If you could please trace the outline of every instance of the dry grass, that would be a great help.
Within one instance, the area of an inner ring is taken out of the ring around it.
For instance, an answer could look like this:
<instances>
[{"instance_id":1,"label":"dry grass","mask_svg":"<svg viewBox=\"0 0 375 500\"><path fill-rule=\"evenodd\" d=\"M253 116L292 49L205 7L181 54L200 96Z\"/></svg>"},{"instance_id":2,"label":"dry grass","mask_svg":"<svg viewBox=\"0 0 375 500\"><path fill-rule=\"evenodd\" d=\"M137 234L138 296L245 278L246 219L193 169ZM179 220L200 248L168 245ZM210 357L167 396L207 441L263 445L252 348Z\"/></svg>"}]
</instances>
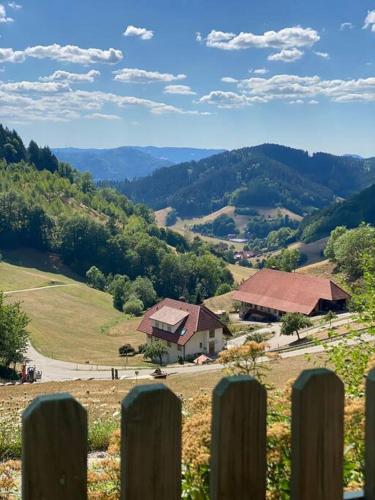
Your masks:
<instances>
[{"instance_id":1,"label":"dry grass","mask_svg":"<svg viewBox=\"0 0 375 500\"><path fill-rule=\"evenodd\" d=\"M228 264L227 267L230 271L232 274L236 284L240 284L251 276L252 276L259 270L252 268L250 268L232 264Z\"/></svg>"},{"instance_id":2,"label":"dry grass","mask_svg":"<svg viewBox=\"0 0 375 500\"><path fill-rule=\"evenodd\" d=\"M120 402L136 384L145 384L164 383L173 391L186 399L190 398L203 391L211 393L215 386L224 375L223 371L218 369L214 371L205 371L193 374L181 375L172 375L164 381L141 380L97 381L79 381L38 383L31 385L5 386L0 388L1 394L1 403L2 411L12 413L15 409L22 410L37 396L50 393L67 392L71 394L81 402L87 409L91 418L107 418L120 409ZM270 365L271 369L267 375L266 383L279 387L284 387L289 380L297 377L302 370L313 367L313 363L302 356L296 357L274 362Z\"/></svg>"}]
</instances>

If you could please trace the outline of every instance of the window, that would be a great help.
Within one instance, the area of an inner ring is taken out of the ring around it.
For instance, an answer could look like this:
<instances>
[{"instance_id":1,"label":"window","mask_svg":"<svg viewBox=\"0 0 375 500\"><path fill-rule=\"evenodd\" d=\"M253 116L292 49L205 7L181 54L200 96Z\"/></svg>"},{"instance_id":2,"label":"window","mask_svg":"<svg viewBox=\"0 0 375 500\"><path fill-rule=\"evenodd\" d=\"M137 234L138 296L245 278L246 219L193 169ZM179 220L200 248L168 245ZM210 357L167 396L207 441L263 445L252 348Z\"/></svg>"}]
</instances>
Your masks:
<instances>
[{"instance_id":1,"label":"window","mask_svg":"<svg viewBox=\"0 0 375 500\"><path fill-rule=\"evenodd\" d=\"M209 333L209 338L215 338L215 330L210 330Z\"/></svg>"}]
</instances>

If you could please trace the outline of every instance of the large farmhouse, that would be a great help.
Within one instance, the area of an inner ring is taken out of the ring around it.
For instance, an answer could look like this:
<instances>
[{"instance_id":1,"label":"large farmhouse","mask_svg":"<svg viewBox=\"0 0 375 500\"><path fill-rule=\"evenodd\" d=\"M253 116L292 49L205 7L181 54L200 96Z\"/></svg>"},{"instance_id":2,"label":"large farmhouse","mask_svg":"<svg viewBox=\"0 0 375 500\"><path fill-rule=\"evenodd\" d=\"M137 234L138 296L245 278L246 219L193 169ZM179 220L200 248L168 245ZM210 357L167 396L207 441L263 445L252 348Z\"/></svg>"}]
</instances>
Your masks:
<instances>
[{"instance_id":1,"label":"large farmhouse","mask_svg":"<svg viewBox=\"0 0 375 500\"><path fill-rule=\"evenodd\" d=\"M180 359L186 360L203 353L213 357L223 349L225 340L224 335L230 334L225 324L221 322L215 314L203 305L196 305L171 299L164 299L146 312L138 328L138 331L145 333L147 343L159 340L166 343L168 350L165 361L170 363Z\"/></svg>"},{"instance_id":2,"label":"large farmhouse","mask_svg":"<svg viewBox=\"0 0 375 500\"><path fill-rule=\"evenodd\" d=\"M269 269L263 269L241 284L238 290L234 292L233 298L240 302L240 318L245 319L265 319L269 318L278 319L285 313L297 312L310 316L316 314L323 314L329 311L342 311L346 309L350 295L331 280L302 274L285 272Z\"/></svg>"}]
</instances>

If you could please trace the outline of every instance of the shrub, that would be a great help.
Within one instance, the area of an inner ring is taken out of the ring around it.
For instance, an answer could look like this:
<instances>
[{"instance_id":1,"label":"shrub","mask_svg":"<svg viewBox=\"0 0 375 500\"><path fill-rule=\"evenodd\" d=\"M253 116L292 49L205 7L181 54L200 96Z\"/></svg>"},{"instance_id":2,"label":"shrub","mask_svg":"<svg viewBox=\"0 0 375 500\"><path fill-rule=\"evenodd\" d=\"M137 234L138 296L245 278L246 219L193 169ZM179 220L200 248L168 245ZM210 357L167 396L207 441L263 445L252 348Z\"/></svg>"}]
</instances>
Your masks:
<instances>
[{"instance_id":1,"label":"shrub","mask_svg":"<svg viewBox=\"0 0 375 500\"><path fill-rule=\"evenodd\" d=\"M132 297L125 303L123 309L124 313L129 314L135 316L137 316L141 315L142 311L144 310L144 306L143 302L139 299L135 297Z\"/></svg>"},{"instance_id":2,"label":"shrub","mask_svg":"<svg viewBox=\"0 0 375 500\"><path fill-rule=\"evenodd\" d=\"M135 355L135 348L134 348L129 344L125 344L119 348L119 355L122 356L129 356Z\"/></svg>"}]
</instances>

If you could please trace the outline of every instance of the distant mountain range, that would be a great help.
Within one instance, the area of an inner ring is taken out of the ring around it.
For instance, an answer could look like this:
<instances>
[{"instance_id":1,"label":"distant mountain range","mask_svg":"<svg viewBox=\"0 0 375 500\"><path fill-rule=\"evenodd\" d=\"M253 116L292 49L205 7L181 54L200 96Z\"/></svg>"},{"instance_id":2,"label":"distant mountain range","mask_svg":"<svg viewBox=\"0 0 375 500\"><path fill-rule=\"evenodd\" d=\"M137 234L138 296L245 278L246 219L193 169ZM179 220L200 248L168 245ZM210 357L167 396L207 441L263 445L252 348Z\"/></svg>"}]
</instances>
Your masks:
<instances>
[{"instance_id":1,"label":"distant mountain range","mask_svg":"<svg viewBox=\"0 0 375 500\"><path fill-rule=\"evenodd\" d=\"M310 155L305 151L272 144L265 144L259 146L228 151L197 161L193 161L158 169L149 176L129 182L117 183L116 187L135 201L145 203L155 209L171 206L183 217L199 216L213 212L228 204L238 207L267 206L283 206L301 214L309 213L318 208L323 208L339 198L345 198L375 182L375 158L369 159L356 158L352 156L336 156L325 153L317 153Z\"/></svg>"},{"instance_id":2,"label":"distant mountain range","mask_svg":"<svg viewBox=\"0 0 375 500\"><path fill-rule=\"evenodd\" d=\"M74 167L82 171L89 171L93 176L94 180L99 181L104 180L117 181L142 177L149 175L156 169L173 165L175 164L193 160L197 161L202 159L224 151L225 150L189 148L167 147L156 147L152 146L140 147L125 146L111 149L89 149L67 148L57 148L53 150L54 153L60 161L69 163Z\"/></svg>"}]
</instances>

